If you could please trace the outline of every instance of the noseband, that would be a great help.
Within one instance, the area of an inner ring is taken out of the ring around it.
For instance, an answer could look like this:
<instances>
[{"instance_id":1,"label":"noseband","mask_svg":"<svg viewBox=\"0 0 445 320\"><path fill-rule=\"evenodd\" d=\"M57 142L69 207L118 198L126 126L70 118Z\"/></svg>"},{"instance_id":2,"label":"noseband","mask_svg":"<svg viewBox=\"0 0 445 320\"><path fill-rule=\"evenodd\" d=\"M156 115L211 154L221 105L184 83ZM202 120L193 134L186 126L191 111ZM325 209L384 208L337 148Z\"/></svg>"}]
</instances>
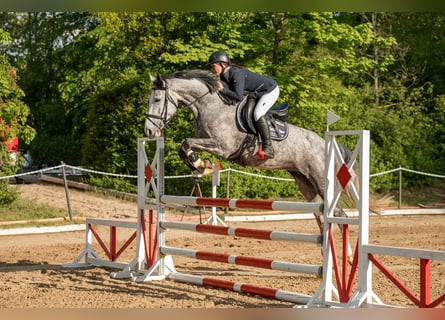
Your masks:
<instances>
[{"instance_id":1,"label":"noseband","mask_svg":"<svg viewBox=\"0 0 445 320\"><path fill-rule=\"evenodd\" d=\"M170 94L168 93L167 86L163 87L159 87L152 89L155 90L164 90L165 94L164 105L160 115L158 115L147 113L146 118L149 121L155 126L159 129L162 129L162 127L151 120L153 119L158 119L162 121L162 125L165 125L168 121L167 117L168 101L169 101L174 105L178 108L178 106L175 101L171 98Z\"/></svg>"},{"instance_id":2,"label":"noseband","mask_svg":"<svg viewBox=\"0 0 445 320\"><path fill-rule=\"evenodd\" d=\"M164 104L160 115L158 115L147 113L146 118L149 121L160 130L162 129L161 125L165 126L165 124L169 122L170 118L169 120L167 117L168 102L171 102L178 110L179 106L178 105L173 99L169 93L168 87L167 85L163 87L156 87L152 90L163 90L165 91L165 95ZM210 93L210 90L204 94L200 96L191 102L187 104L184 105L187 107L189 107ZM158 119L162 121L162 124L160 125L156 124L152 119Z\"/></svg>"}]
</instances>

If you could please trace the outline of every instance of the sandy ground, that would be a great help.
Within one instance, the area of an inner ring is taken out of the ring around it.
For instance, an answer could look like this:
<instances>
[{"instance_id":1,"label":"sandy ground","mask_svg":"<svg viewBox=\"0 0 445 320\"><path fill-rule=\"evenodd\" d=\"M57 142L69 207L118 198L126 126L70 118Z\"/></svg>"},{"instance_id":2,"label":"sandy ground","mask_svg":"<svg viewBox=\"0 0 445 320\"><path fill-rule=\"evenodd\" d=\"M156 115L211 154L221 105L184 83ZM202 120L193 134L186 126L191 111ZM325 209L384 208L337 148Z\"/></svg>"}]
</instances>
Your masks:
<instances>
[{"instance_id":1,"label":"sandy ground","mask_svg":"<svg viewBox=\"0 0 445 320\"><path fill-rule=\"evenodd\" d=\"M180 283L169 280L138 283L125 279L112 279L109 273L117 270L100 267L66 269L62 265L73 261L85 247L85 235L83 231L52 234L0 236L0 308L215 308L289 308L296 304L223 290ZM262 257L277 260L322 265L320 248L313 244L289 243L192 233L187 231L167 231L167 245L190 249ZM268 270L175 257L176 271L203 276L216 277L233 281L297 292L312 295L322 282L316 276ZM441 250L445 250L445 217L439 215L401 216L371 217L370 242L384 245ZM107 218L129 216L136 217L136 203L74 190L70 190L71 206L75 215ZM66 209L65 191L62 187L38 184L14 186L22 193L22 197ZM381 256L381 260L418 296L419 292L419 261L413 259ZM231 223L231 225L258 229L316 233L317 227L314 220L299 221ZM374 267L374 291L385 303L413 307L412 302L406 297ZM433 261L431 272L431 300L445 293L445 262ZM134 257L135 248L132 244L118 260L128 262ZM131 234L129 229L117 229L121 246ZM108 228L97 227L106 242L108 238ZM351 239L357 234L351 226ZM95 244L96 251L103 256L101 249ZM167 212L167 219L175 214Z\"/></svg>"}]
</instances>

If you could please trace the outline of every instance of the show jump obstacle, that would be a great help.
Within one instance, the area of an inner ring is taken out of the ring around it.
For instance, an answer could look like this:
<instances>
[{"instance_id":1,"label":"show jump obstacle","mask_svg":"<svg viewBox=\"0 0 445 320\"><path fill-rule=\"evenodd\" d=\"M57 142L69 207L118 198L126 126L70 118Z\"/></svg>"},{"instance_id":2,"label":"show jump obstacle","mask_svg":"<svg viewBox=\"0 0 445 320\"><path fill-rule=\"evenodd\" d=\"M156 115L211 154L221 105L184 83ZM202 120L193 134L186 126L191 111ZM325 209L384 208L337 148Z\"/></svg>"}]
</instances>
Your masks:
<instances>
[{"instance_id":1,"label":"show jump obstacle","mask_svg":"<svg viewBox=\"0 0 445 320\"><path fill-rule=\"evenodd\" d=\"M138 177L145 185L139 206L140 213L145 209L145 196L151 187L155 186L154 190L157 206L157 235L150 243L149 247L154 248L157 259L143 274L133 273L133 280L141 282L168 278L173 280L215 287L280 299L300 304L311 305L343 303L341 299L347 279L339 278L341 285L333 286L333 269L336 275L346 271L348 258L348 240L345 236L342 247L344 252L341 260L346 262L339 266L337 257L332 258L333 254L338 255L334 248L333 225L337 224L346 225L352 222L358 224L360 219L339 218L334 216L334 210L344 188L350 188L355 200L359 212L368 212L368 176L369 158L361 155L369 148L369 133L365 131L344 131L335 133L328 133L326 141L326 174L327 197L324 203L301 203L301 202L192 197L166 195L164 191L164 163L163 158L164 142L162 138L156 139L156 157L151 165L147 160L145 143L151 140L144 138L138 140L138 159L145 159L145 168ZM165 221L164 206L172 204L190 206L208 206L224 208L234 208L302 212L311 212L324 216L324 235L297 234L286 232L273 232L265 230L245 229L211 225L197 225ZM218 254L210 252L168 247L165 243L168 229L179 229L223 235L281 241L303 241L318 244L323 247L323 262L321 266L286 262L254 257L237 256L228 254ZM273 288L265 288L250 284L238 283L225 280L180 273L176 272L171 256L181 256L196 259L283 271L317 275L322 277L321 286L312 296ZM350 161L345 164L335 138L339 135L358 135L358 142ZM352 168L360 157L360 176L366 179L359 179L360 186L357 191L351 182ZM362 236L364 244L367 240L367 233ZM117 272L114 276L122 276ZM362 217L368 215L358 214Z\"/></svg>"},{"instance_id":2,"label":"show jump obstacle","mask_svg":"<svg viewBox=\"0 0 445 320\"><path fill-rule=\"evenodd\" d=\"M369 245L369 130L326 132L325 164L326 186L324 203L303 203L299 202L195 197L166 195L164 183L164 141L162 137L156 139L138 138L138 219L134 221L87 219L86 246L82 253L67 267L78 267L90 265L106 266L122 269L110 275L117 278L129 278L138 282L167 279L199 285L209 286L289 301L302 306L353 307L386 306L372 290L372 268L373 264L419 307L436 307L445 301L445 294L431 302L430 297L430 270L431 260L445 260L445 252ZM165 214L165 205L198 206L302 212L312 212L323 217L323 234L306 234L231 227L224 225L197 224L167 221ZM246 237L268 241L299 242L312 243L322 247L322 265L310 265L302 263L294 263L257 257L241 256L166 246L166 238L168 229L175 229L226 236ZM173 256L289 272L309 274L321 277L321 283L317 290L311 295L231 281L176 272L173 262ZM410 257L420 259L420 281L421 291L419 299L407 288L377 259L375 255L386 255ZM334 216L334 212L341 195L346 189L351 193L359 215L352 218ZM351 158L345 163L336 140L338 136L356 136L357 142ZM118 251L116 244L116 227L134 228L135 232ZM117 257L136 239L136 256L128 263L116 262ZM349 257L349 226L358 226L357 240L351 264ZM110 226L110 248L107 247L94 228L95 224ZM101 259L93 249L92 239L93 234L109 259ZM146 144L156 142L156 152L149 163ZM341 226L341 239L335 240L334 225ZM358 166L358 184L353 183L354 166ZM155 201L147 201L150 189L155 196ZM148 220L144 215L148 211Z\"/></svg>"}]
</instances>

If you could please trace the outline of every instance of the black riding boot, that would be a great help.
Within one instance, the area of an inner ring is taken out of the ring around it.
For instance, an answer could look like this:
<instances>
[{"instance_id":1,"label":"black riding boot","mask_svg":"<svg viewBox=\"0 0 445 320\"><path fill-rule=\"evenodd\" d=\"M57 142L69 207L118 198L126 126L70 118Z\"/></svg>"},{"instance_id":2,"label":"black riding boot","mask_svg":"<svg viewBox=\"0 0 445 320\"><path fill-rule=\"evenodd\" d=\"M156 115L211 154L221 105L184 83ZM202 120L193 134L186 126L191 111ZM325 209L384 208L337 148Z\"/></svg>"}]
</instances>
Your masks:
<instances>
[{"instance_id":1,"label":"black riding boot","mask_svg":"<svg viewBox=\"0 0 445 320\"><path fill-rule=\"evenodd\" d=\"M274 157L274 152L271 141L269 128L265 117L264 116L262 117L256 121L256 125L261 137L262 142L262 146L264 157L265 159L269 159Z\"/></svg>"}]
</instances>

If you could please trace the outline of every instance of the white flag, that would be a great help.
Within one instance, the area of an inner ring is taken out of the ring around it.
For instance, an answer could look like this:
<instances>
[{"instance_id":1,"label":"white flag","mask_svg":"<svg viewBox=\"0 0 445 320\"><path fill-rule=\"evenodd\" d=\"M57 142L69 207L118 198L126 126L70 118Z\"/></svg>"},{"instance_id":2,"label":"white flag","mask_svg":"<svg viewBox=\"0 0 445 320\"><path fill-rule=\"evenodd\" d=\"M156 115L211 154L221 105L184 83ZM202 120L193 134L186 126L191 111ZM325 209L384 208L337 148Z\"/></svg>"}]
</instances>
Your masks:
<instances>
[{"instance_id":1,"label":"white flag","mask_svg":"<svg viewBox=\"0 0 445 320\"><path fill-rule=\"evenodd\" d=\"M337 115L328 110L327 111L327 124L328 126L334 123L340 119L341 118Z\"/></svg>"}]
</instances>

